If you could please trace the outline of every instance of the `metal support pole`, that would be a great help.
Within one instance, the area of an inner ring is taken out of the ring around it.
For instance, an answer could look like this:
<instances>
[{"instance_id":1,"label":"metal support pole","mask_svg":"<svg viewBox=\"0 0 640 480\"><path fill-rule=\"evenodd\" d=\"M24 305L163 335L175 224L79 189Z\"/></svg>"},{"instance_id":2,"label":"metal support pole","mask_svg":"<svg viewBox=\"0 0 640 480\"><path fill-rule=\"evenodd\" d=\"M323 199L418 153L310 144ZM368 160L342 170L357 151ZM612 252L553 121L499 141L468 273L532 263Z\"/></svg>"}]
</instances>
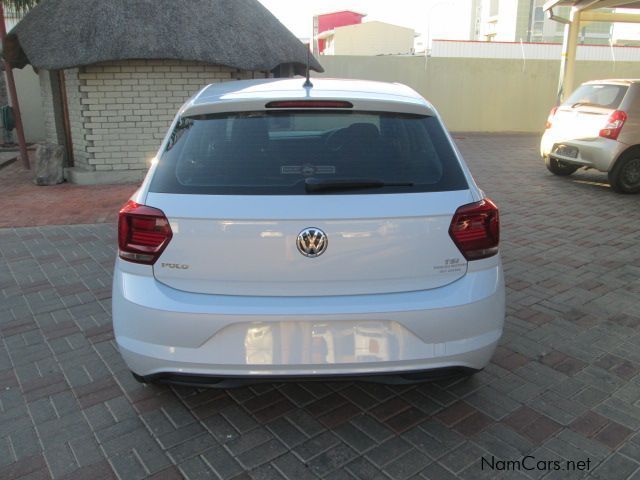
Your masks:
<instances>
[{"instance_id":1,"label":"metal support pole","mask_svg":"<svg viewBox=\"0 0 640 480\"><path fill-rule=\"evenodd\" d=\"M558 103L565 99L573 90L574 85L576 56L579 30L580 28L580 11L573 10L571 13L571 21L565 27L559 78L557 98Z\"/></svg>"},{"instance_id":2,"label":"metal support pole","mask_svg":"<svg viewBox=\"0 0 640 480\"><path fill-rule=\"evenodd\" d=\"M20 153L24 168L30 169L30 165L22 121L20 111L15 81L11 65L5 60L3 60L9 93L13 109ZM6 35L6 29L3 5L0 0L0 40L4 43Z\"/></svg>"}]
</instances>

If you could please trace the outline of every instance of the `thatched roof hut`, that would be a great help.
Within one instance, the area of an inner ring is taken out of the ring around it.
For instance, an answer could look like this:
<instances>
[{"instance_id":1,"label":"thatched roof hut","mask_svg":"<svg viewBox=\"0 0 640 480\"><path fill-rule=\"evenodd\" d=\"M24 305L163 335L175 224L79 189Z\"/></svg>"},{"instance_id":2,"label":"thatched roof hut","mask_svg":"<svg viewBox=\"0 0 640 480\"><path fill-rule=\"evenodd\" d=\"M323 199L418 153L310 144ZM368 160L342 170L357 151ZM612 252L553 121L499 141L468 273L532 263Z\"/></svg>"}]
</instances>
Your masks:
<instances>
[{"instance_id":1,"label":"thatched roof hut","mask_svg":"<svg viewBox=\"0 0 640 480\"><path fill-rule=\"evenodd\" d=\"M39 76L46 142L63 145L66 153L65 178L75 183L111 183L140 180L180 105L206 84L235 80L304 74L309 56L307 48L257 0L41 0L8 35L4 44L3 54L13 67L34 66ZM309 68L322 72L320 65L311 55Z\"/></svg>"},{"instance_id":2,"label":"thatched roof hut","mask_svg":"<svg viewBox=\"0 0 640 480\"><path fill-rule=\"evenodd\" d=\"M255 0L43 0L9 33L5 42L3 54L13 67L21 68L28 64L36 68L51 70L64 69L110 61L152 59L194 61L231 67L243 70L270 71L280 66L291 65L296 73L303 73L307 62L306 47L262 5ZM320 65L312 56L311 69L323 71Z\"/></svg>"}]
</instances>

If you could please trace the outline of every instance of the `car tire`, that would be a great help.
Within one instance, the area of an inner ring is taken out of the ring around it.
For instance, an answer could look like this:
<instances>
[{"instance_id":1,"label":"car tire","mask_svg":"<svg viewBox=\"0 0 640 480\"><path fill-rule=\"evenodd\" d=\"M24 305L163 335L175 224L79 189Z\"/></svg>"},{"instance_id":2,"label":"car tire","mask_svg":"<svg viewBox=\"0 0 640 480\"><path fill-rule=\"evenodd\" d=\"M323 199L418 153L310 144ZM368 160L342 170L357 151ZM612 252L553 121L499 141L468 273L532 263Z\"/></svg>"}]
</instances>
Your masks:
<instances>
[{"instance_id":1,"label":"car tire","mask_svg":"<svg viewBox=\"0 0 640 480\"><path fill-rule=\"evenodd\" d=\"M558 160L549 157L545 157L545 164L548 170L552 173L559 176L568 176L574 173L579 167L574 166L559 162Z\"/></svg>"},{"instance_id":2,"label":"car tire","mask_svg":"<svg viewBox=\"0 0 640 480\"><path fill-rule=\"evenodd\" d=\"M616 162L614 167L608 172L609 182L613 190L618 193L629 194L640 193L640 149L637 148L623 154Z\"/></svg>"}]
</instances>

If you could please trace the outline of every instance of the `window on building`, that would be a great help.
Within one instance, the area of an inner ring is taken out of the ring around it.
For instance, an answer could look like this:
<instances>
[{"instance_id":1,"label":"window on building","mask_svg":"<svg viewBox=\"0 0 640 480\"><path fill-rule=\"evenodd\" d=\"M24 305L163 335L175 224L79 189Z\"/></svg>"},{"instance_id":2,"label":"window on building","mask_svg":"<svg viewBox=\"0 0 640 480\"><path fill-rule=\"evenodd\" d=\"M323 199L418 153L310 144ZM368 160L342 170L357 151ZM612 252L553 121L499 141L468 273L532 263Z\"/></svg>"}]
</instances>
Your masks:
<instances>
[{"instance_id":1,"label":"window on building","mask_svg":"<svg viewBox=\"0 0 640 480\"><path fill-rule=\"evenodd\" d=\"M540 22L544 21L544 11L542 7L535 7L534 14L534 21L536 22Z\"/></svg>"},{"instance_id":2,"label":"window on building","mask_svg":"<svg viewBox=\"0 0 640 480\"><path fill-rule=\"evenodd\" d=\"M544 22L540 21L536 21L533 25L532 32L534 36L539 35L539 36L543 35L544 26Z\"/></svg>"}]
</instances>

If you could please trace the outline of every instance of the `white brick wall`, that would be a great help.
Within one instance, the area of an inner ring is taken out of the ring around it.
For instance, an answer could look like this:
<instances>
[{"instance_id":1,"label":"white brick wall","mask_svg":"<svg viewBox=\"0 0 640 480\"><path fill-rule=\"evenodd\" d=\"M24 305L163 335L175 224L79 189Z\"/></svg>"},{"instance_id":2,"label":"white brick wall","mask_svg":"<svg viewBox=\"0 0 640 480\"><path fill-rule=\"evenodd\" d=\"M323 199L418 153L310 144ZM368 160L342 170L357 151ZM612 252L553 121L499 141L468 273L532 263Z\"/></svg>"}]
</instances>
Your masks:
<instances>
[{"instance_id":1,"label":"white brick wall","mask_svg":"<svg viewBox=\"0 0 640 480\"><path fill-rule=\"evenodd\" d=\"M40 81L41 93L45 131L45 137L47 142L54 143L58 143L58 139L56 130L55 117L53 105L53 101L49 71L45 70L40 70L38 73Z\"/></svg>"},{"instance_id":2,"label":"white brick wall","mask_svg":"<svg viewBox=\"0 0 640 480\"><path fill-rule=\"evenodd\" d=\"M83 95L80 88L79 69L65 69L65 81L69 111L69 119L71 131L73 147L74 165L81 168L91 169L90 156L87 150L87 144L86 135L84 129L84 118L82 112L82 101Z\"/></svg>"},{"instance_id":3,"label":"white brick wall","mask_svg":"<svg viewBox=\"0 0 640 480\"><path fill-rule=\"evenodd\" d=\"M262 78L266 75L262 72L240 71L226 67L178 61L142 60L113 62L67 70L65 74L75 161L76 166L91 170L103 171L126 170L144 170L157 150L178 108L191 96L207 84L237 79ZM46 117L49 109L53 120L50 98L45 96L46 84L43 88ZM55 142L55 124L51 130L45 117L48 140Z\"/></svg>"}]
</instances>

